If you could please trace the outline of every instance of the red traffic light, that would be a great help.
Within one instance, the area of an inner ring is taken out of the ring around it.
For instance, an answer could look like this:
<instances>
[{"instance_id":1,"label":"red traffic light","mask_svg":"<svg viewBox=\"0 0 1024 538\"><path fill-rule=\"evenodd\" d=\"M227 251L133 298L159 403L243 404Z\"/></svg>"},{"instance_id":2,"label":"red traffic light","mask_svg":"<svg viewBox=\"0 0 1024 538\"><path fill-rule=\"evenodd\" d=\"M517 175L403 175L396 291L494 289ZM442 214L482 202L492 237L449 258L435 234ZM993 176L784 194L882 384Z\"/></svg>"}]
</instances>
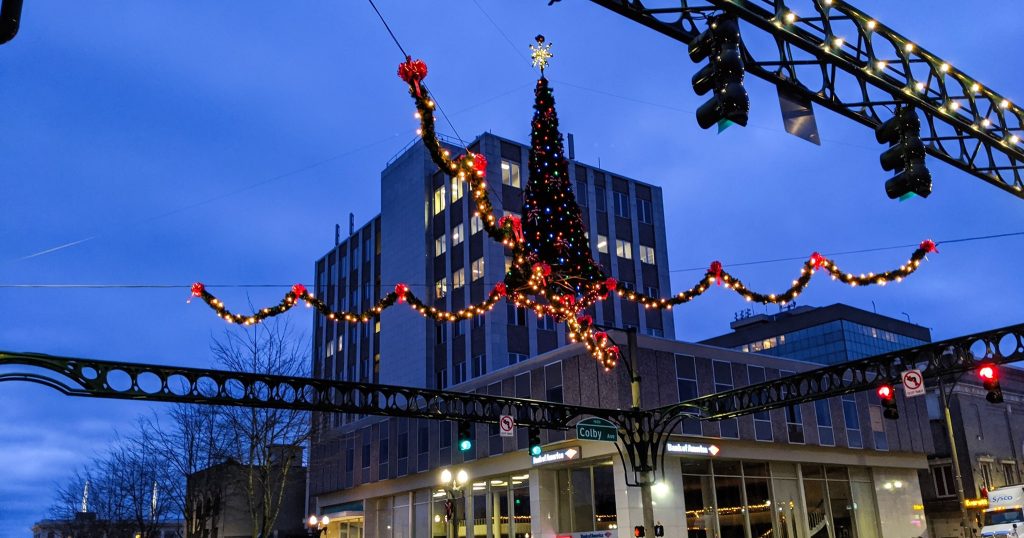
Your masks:
<instances>
[{"instance_id":1,"label":"red traffic light","mask_svg":"<svg viewBox=\"0 0 1024 538\"><path fill-rule=\"evenodd\" d=\"M641 525L634 527L634 537L638 538L645 537L646 537L645 527Z\"/></svg>"},{"instance_id":2,"label":"red traffic light","mask_svg":"<svg viewBox=\"0 0 1024 538\"><path fill-rule=\"evenodd\" d=\"M877 393L880 399L889 399L893 397L894 392L892 386L888 385L882 385L877 389Z\"/></svg>"},{"instance_id":3,"label":"red traffic light","mask_svg":"<svg viewBox=\"0 0 1024 538\"><path fill-rule=\"evenodd\" d=\"M995 367L991 365L984 365L978 370L978 374L980 378L987 381L991 381L996 380L997 376L997 371Z\"/></svg>"}]
</instances>

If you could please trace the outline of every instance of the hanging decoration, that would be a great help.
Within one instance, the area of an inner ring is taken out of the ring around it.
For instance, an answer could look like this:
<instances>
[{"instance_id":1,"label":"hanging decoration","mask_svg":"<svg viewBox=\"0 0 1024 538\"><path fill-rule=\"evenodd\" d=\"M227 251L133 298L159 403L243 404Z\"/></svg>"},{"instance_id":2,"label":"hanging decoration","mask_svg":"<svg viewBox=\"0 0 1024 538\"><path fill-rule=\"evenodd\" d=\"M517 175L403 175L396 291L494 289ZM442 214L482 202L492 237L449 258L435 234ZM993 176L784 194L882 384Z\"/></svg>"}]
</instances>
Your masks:
<instances>
[{"instance_id":1,"label":"hanging decoration","mask_svg":"<svg viewBox=\"0 0 1024 538\"><path fill-rule=\"evenodd\" d=\"M493 287L484 301L453 312L435 308L411 292L408 286L402 283L364 312L334 311L300 284L296 284L277 305L247 315L232 312L200 283L193 284L192 295L200 298L228 322L250 325L288 311L301 301L334 322L365 323L377 319L383 310L402 302L424 316L439 322L454 322L485 314L503 299L514 305L566 324L570 340L582 343L591 355L609 370L620 360L620 350L606 333L598 329L585 310L615 293L620 299L642 304L644 308L667 309L691 301L715 285L734 291L750 302L785 304L798 297L818 271L825 271L834 279L851 286L883 285L899 281L916 271L927 254L937 252L935 242L924 240L903 265L887 272L856 275L842 271L834 261L817 252L810 255L790 287L776 294L751 290L739 279L728 272L720 261L713 261L703 276L689 289L670 297L654 297L638 292L608 274L592 257L590 244L569 178L569 164L564 154L552 90L543 72L552 56L543 36L537 36L537 46L531 46L535 66L542 70L536 86L529 158L529 178L525 186L523 210L526 220L510 214L497 219L486 189L487 162L483 155L470 152L454 157L441 143L435 132L434 103L423 81L428 71L424 62L407 57L397 70L416 105L420 136L434 163L452 177L466 183L486 234L512 250L512 262L502 282Z\"/></svg>"}]
</instances>

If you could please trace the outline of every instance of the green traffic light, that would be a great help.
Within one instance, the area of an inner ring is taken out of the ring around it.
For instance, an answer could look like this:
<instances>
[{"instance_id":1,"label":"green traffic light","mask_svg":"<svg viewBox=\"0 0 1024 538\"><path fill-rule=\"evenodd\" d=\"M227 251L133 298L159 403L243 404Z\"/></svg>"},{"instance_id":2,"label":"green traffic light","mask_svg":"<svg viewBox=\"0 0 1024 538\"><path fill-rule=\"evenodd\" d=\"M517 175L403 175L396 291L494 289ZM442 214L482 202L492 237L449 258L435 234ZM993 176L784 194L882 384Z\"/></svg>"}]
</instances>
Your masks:
<instances>
[{"instance_id":1,"label":"green traffic light","mask_svg":"<svg viewBox=\"0 0 1024 538\"><path fill-rule=\"evenodd\" d=\"M463 452L468 451L472 448L472 441L471 441L467 439L464 439L459 442L459 450Z\"/></svg>"},{"instance_id":2,"label":"green traffic light","mask_svg":"<svg viewBox=\"0 0 1024 538\"><path fill-rule=\"evenodd\" d=\"M534 445L530 447L530 454L535 457L540 455L542 452L542 447L539 445Z\"/></svg>"}]
</instances>

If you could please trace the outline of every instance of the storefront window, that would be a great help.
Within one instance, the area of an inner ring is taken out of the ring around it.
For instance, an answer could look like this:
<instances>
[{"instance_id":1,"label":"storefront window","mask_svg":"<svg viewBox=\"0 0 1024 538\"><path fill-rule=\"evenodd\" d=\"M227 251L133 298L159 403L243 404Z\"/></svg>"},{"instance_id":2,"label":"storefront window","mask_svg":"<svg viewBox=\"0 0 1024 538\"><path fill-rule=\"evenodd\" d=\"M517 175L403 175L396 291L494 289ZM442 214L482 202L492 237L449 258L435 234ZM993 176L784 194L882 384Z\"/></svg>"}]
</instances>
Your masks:
<instances>
[{"instance_id":1,"label":"storefront window","mask_svg":"<svg viewBox=\"0 0 1024 538\"><path fill-rule=\"evenodd\" d=\"M512 481L513 511L514 516L513 533L513 538L526 538L530 536L531 528L530 498L529 496L529 474L511 476Z\"/></svg>"},{"instance_id":2,"label":"storefront window","mask_svg":"<svg viewBox=\"0 0 1024 538\"><path fill-rule=\"evenodd\" d=\"M445 519L445 505L447 497L444 490L436 490L431 497L432 508L431 521L430 525L432 538L446 538L448 535L448 528L449 524Z\"/></svg>"},{"instance_id":3,"label":"storefront window","mask_svg":"<svg viewBox=\"0 0 1024 538\"><path fill-rule=\"evenodd\" d=\"M558 499L559 505L558 516L559 532L582 532L615 529L617 519L615 507L613 469L610 464L593 466L558 470L556 477L559 495Z\"/></svg>"},{"instance_id":4,"label":"storefront window","mask_svg":"<svg viewBox=\"0 0 1024 538\"><path fill-rule=\"evenodd\" d=\"M754 538L771 536L773 527L769 486L768 479L748 475L744 479L746 494L746 502L751 534Z\"/></svg>"}]
</instances>

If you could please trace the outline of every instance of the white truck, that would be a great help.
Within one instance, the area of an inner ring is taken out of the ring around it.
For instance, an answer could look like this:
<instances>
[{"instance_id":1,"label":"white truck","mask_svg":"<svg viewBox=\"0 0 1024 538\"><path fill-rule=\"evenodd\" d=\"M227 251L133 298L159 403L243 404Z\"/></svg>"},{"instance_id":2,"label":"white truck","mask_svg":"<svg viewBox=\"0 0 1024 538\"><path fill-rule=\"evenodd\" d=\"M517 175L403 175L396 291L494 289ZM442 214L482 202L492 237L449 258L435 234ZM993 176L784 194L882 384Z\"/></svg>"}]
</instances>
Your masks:
<instances>
[{"instance_id":1,"label":"white truck","mask_svg":"<svg viewBox=\"0 0 1024 538\"><path fill-rule=\"evenodd\" d=\"M1016 485L995 489L987 493L988 507L982 514L982 521L983 525L980 535L984 538L1024 538L1024 485Z\"/></svg>"}]
</instances>

